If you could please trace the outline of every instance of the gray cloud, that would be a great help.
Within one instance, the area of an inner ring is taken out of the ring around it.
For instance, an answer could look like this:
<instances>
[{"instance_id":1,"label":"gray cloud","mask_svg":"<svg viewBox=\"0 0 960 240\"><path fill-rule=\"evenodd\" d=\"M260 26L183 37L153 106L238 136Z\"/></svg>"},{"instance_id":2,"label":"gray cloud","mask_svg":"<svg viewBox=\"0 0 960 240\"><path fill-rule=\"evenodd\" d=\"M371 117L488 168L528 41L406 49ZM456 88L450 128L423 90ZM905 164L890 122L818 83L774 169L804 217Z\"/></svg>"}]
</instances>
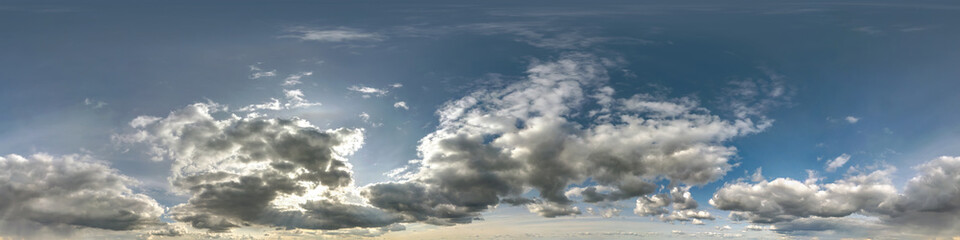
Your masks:
<instances>
[{"instance_id":1,"label":"gray cloud","mask_svg":"<svg viewBox=\"0 0 960 240\"><path fill-rule=\"evenodd\" d=\"M727 120L711 114L691 99L670 99L639 95L626 99L613 98L614 90L606 85L607 75L606 69L616 62L586 54L565 54L555 61L533 63L529 68L527 78L502 88L480 90L458 100L451 101L439 110L440 124L436 131L423 138L418 149L422 158L404 172L395 172L399 176L406 176L403 182L372 184L362 192L374 206L403 215L407 221L422 221L440 224L468 222L481 212L502 202L510 204L526 204L531 211L549 217L580 214L580 209L572 206L575 200L567 197L568 185L591 179L599 183L597 187L581 189L579 194L585 202L610 202L651 193L657 189L653 181L664 178L676 184L700 185L717 180L731 169L730 159L737 153L735 148L722 145L729 139L763 130L769 123L754 111L739 118ZM708 219L708 213L678 211L672 220ZM690 210L697 205L681 193L676 199L678 209ZM534 189L540 194L535 200L521 197L529 189Z\"/></svg>"},{"instance_id":2,"label":"gray cloud","mask_svg":"<svg viewBox=\"0 0 960 240\"><path fill-rule=\"evenodd\" d=\"M742 183L728 184L716 192L710 204L722 210L734 210L735 216L756 223L771 223L787 221L814 216L819 217L840 217L849 215L863 210L875 212L891 206L897 194L895 188L890 184L889 175L893 169L875 171L871 173L851 176L833 183L823 184L817 183L817 179L809 179L804 182L783 178L778 178L771 181L762 181L756 184Z\"/></svg>"},{"instance_id":3,"label":"gray cloud","mask_svg":"<svg viewBox=\"0 0 960 240\"><path fill-rule=\"evenodd\" d=\"M727 184L716 192L710 203L721 210L732 210L731 217L735 220L745 220L756 223L774 223L778 232L810 232L834 230L843 226L861 225L884 230L919 233L932 236L957 234L960 226L960 171L960 157L941 157L917 166L918 175L908 181L902 193L898 193L890 180L891 168L853 175L832 183L820 184L815 178L802 182L796 180L781 178L754 184L742 183ZM873 217L876 221L841 218L857 214Z\"/></svg>"},{"instance_id":4,"label":"gray cloud","mask_svg":"<svg viewBox=\"0 0 960 240\"><path fill-rule=\"evenodd\" d=\"M68 231L76 227L82 227L112 230L132 230L160 224L159 218L163 211L156 201L146 195L134 193L130 188L138 184L136 180L120 174L114 169L86 157L73 155L63 156L54 156L39 154L28 157L9 155L0 158L0 233L26 236L43 229L50 229L56 231Z\"/></svg>"},{"instance_id":5,"label":"gray cloud","mask_svg":"<svg viewBox=\"0 0 960 240\"><path fill-rule=\"evenodd\" d=\"M288 38L296 38L305 41L330 42L364 41L380 41L386 38L381 35L376 33L366 32L357 29L345 28L321 30L300 27L291 29L288 31L295 34L283 36L282 37Z\"/></svg>"},{"instance_id":6,"label":"gray cloud","mask_svg":"<svg viewBox=\"0 0 960 240\"><path fill-rule=\"evenodd\" d=\"M680 221L692 221L696 224L703 224L702 220L714 220L715 218L709 212L703 211L697 211L698 204L692 197L689 192L689 187L674 187L667 193L658 194L647 196L642 196L637 199L636 206L633 213L642 216L658 216L661 221L669 222Z\"/></svg>"},{"instance_id":7,"label":"gray cloud","mask_svg":"<svg viewBox=\"0 0 960 240\"><path fill-rule=\"evenodd\" d=\"M219 121L211 115L221 108L214 103L197 103L171 113L165 118L139 117L130 123L138 131L117 137L123 142L145 143L151 147L155 159L173 159L171 181L175 191L192 196L187 203L172 207L170 215L176 220L189 223L194 227L219 232L251 224L297 228L328 229L387 226L397 221L397 217L367 206L349 203L351 198L352 170L345 157L358 149L363 143L363 129L345 129L321 130L300 119L241 118L234 115Z\"/></svg>"}]
</instances>

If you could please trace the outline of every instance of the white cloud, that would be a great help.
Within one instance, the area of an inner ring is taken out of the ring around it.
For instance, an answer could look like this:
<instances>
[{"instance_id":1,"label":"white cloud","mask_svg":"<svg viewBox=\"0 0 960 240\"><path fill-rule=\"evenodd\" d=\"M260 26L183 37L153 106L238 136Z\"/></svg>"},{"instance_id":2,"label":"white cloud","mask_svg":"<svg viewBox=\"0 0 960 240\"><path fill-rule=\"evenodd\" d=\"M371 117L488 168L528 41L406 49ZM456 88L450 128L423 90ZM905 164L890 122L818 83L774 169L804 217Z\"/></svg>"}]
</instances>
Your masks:
<instances>
[{"instance_id":1,"label":"white cloud","mask_svg":"<svg viewBox=\"0 0 960 240\"><path fill-rule=\"evenodd\" d=\"M240 108L239 111L246 112L261 110L272 110L276 111L284 109L282 105L283 105L279 100L275 98L271 98L271 100L267 102L259 104L254 104L244 107Z\"/></svg>"},{"instance_id":2,"label":"white cloud","mask_svg":"<svg viewBox=\"0 0 960 240\"><path fill-rule=\"evenodd\" d=\"M362 41L380 41L386 38L380 34L361 31L361 30L346 28L327 30L318 30L303 28L294 28L289 31L296 34L293 35L282 36L284 37L295 38L305 41L330 42Z\"/></svg>"},{"instance_id":3,"label":"white cloud","mask_svg":"<svg viewBox=\"0 0 960 240\"><path fill-rule=\"evenodd\" d=\"M369 124L373 127L379 127L383 125L383 123L379 122L371 121L371 117L368 113L364 112L361 112L358 116L364 123L368 123Z\"/></svg>"},{"instance_id":4,"label":"white cloud","mask_svg":"<svg viewBox=\"0 0 960 240\"><path fill-rule=\"evenodd\" d=\"M399 101L401 102L397 102L392 105L396 108L402 108L406 110L409 110L409 108L405 102L403 101Z\"/></svg>"},{"instance_id":5,"label":"white cloud","mask_svg":"<svg viewBox=\"0 0 960 240\"><path fill-rule=\"evenodd\" d=\"M305 96L300 89L294 89L292 90L284 90L284 94L288 101L284 104L284 108L291 109L309 107L322 105L319 103L311 102L303 98Z\"/></svg>"},{"instance_id":6,"label":"white cloud","mask_svg":"<svg viewBox=\"0 0 960 240\"><path fill-rule=\"evenodd\" d=\"M257 79L265 77L271 77L276 76L276 70L264 71L259 67L256 65L250 65L249 67L251 72L254 72L250 75L249 79Z\"/></svg>"},{"instance_id":7,"label":"white cloud","mask_svg":"<svg viewBox=\"0 0 960 240\"><path fill-rule=\"evenodd\" d=\"M403 84L399 83L396 83L389 85L394 88L399 88L403 87Z\"/></svg>"},{"instance_id":8,"label":"white cloud","mask_svg":"<svg viewBox=\"0 0 960 240\"><path fill-rule=\"evenodd\" d=\"M762 173L762 168L757 168L757 169L751 176L751 181L755 182L759 182L764 181L765 178L764 177Z\"/></svg>"},{"instance_id":9,"label":"white cloud","mask_svg":"<svg viewBox=\"0 0 960 240\"><path fill-rule=\"evenodd\" d=\"M88 98L85 98L83 102L85 104L84 105L92 107L94 109L98 109L108 105L108 104L102 101L99 101Z\"/></svg>"},{"instance_id":10,"label":"white cloud","mask_svg":"<svg viewBox=\"0 0 960 240\"><path fill-rule=\"evenodd\" d=\"M284 89L285 101L281 102L279 99L273 98L269 101L264 103L248 105L237 110L241 112L252 112L260 110L271 110L275 111L310 107L323 105L321 103L311 102L305 99L304 95L300 89L294 89L290 90Z\"/></svg>"},{"instance_id":11,"label":"white cloud","mask_svg":"<svg viewBox=\"0 0 960 240\"><path fill-rule=\"evenodd\" d=\"M846 121L851 124L854 124L858 122L861 119L853 116L847 116L846 118L845 116L845 121Z\"/></svg>"},{"instance_id":12,"label":"white cloud","mask_svg":"<svg viewBox=\"0 0 960 240\"><path fill-rule=\"evenodd\" d=\"M306 76L310 76L314 73L312 72L299 72L301 73L293 74L289 75L287 78L286 77L282 86L292 86L297 85L302 83L300 79Z\"/></svg>"},{"instance_id":13,"label":"white cloud","mask_svg":"<svg viewBox=\"0 0 960 240\"><path fill-rule=\"evenodd\" d=\"M371 95L378 96L382 96L388 93L389 91L385 89L381 89L370 87L354 85L347 88L348 90L363 93L365 98L370 96Z\"/></svg>"},{"instance_id":14,"label":"white cloud","mask_svg":"<svg viewBox=\"0 0 960 240\"><path fill-rule=\"evenodd\" d=\"M837 157L827 162L826 169L826 171L831 172L835 171L836 169L841 167L849 161L851 157L849 154L844 153Z\"/></svg>"}]
</instances>

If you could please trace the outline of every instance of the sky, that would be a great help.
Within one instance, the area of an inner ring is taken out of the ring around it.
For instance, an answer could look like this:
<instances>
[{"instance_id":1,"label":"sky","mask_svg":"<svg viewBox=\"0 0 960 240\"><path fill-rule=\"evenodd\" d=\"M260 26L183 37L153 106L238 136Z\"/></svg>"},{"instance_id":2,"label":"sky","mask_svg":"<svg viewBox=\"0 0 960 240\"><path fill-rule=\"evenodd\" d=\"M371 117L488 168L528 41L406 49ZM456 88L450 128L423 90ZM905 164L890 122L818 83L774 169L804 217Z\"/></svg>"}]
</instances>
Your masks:
<instances>
[{"instance_id":1,"label":"sky","mask_svg":"<svg viewBox=\"0 0 960 240\"><path fill-rule=\"evenodd\" d=\"M459 1L0 1L0 216L0 239L465 239L693 239L716 238L751 239L949 239L960 234L960 100L960 13L960 5L950 1L492 1L480 3Z\"/></svg>"}]
</instances>

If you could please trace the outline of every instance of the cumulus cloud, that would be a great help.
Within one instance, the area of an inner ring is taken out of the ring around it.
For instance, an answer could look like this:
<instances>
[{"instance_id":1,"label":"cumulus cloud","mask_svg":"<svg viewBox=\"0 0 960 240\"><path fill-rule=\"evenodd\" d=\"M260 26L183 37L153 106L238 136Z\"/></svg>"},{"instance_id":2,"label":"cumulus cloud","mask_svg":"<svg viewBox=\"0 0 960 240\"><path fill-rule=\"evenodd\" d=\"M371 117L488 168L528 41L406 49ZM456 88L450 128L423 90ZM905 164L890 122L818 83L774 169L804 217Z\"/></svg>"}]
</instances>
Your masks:
<instances>
[{"instance_id":1,"label":"cumulus cloud","mask_svg":"<svg viewBox=\"0 0 960 240\"><path fill-rule=\"evenodd\" d=\"M781 178L754 184L742 183L727 184L715 193L710 203L719 209L731 211L731 219L749 221L753 223L775 223L777 231L820 231L836 229L840 226L859 226L896 231L915 232L932 235L956 235L960 226L960 164L960 157L941 157L915 167L919 174L907 182L902 192L898 192L889 179L893 168L877 170L869 173L850 174L843 179L827 184L818 183L818 179L809 179L803 182L791 179ZM878 221L865 221L848 218L852 213L875 217Z\"/></svg>"},{"instance_id":2,"label":"cumulus cloud","mask_svg":"<svg viewBox=\"0 0 960 240\"><path fill-rule=\"evenodd\" d=\"M140 117L151 121L134 120L136 132L119 138L128 142L137 142L149 145L155 158L173 160L170 179L175 191L191 196L188 202L172 207L170 214L174 220L190 223L194 227L219 232L251 224L297 228L322 229L335 229L357 227L383 227L394 223L400 218L363 204L355 193L351 193L352 175L351 165L345 159L363 144L363 129L342 129L321 130L300 119L272 119L251 117L243 118L233 115L224 119L216 119L211 114L219 107L212 103L198 103L170 113L166 118Z\"/></svg>"},{"instance_id":3,"label":"cumulus cloud","mask_svg":"<svg viewBox=\"0 0 960 240\"><path fill-rule=\"evenodd\" d=\"M708 212L704 211L696 211L698 204L692 197L689 192L689 187L674 187L669 193L659 194L648 196L642 196L637 199L636 206L633 213L642 216L658 216L661 221L669 222L680 221L691 221L698 225L703 224L703 220L712 220L716 219Z\"/></svg>"},{"instance_id":4,"label":"cumulus cloud","mask_svg":"<svg viewBox=\"0 0 960 240\"><path fill-rule=\"evenodd\" d=\"M890 184L889 175L894 169L885 169L866 174L855 175L827 184L819 184L817 179L809 179L803 182L785 178L778 178L771 181L762 181L756 184L742 183L728 184L716 192L709 203L721 210L734 210L731 216L736 220L746 220L756 223L770 223L788 221L796 219L814 216L821 217L842 217L861 211L874 211L891 206L897 193L895 188Z\"/></svg>"},{"instance_id":5,"label":"cumulus cloud","mask_svg":"<svg viewBox=\"0 0 960 240\"><path fill-rule=\"evenodd\" d=\"M826 169L826 171L831 172L835 171L838 168L843 166L848 160L849 162L851 155L845 153L827 162Z\"/></svg>"},{"instance_id":6,"label":"cumulus cloud","mask_svg":"<svg viewBox=\"0 0 960 240\"><path fill-rule=\"evenodd\" d=\"M161 224L159 217L164 211L156 201L145 195L136 193L130 188L140 183L131 178L120 174L114 169L84 156L69 155L65 156L54 156L43 154L37 154L29 157L10 155L0 157L0 231L4 235L26 237L40 230L69 231L75 228L94 228L112 230L127 230L138 229Z\"/></svg>"},{"instance_id":7,"label":"cumulus cloud","mask_svg":"<svg viewBox=\"0 0 960 240\"><path fill-rule=\"evenodd\" d=\"M400 182L374 184L366 187L362 193L374 206L402 215L408 221L420 221L437 224L469 223L482 212L500 203L525 204L532 211L547 217L581 214L580 209L571 205L576 201L566 195L569 185L590 179L598 184L579 193L585 202L609 202L653 193L657 188L653 181L664 179L676 184L699 185L715 181L729 171L736 148L723 145L729 139L761 131L770 124L756 110L735 119L724 119L704 109L694 100L685 98L675 99L638 95L623 99L613 97L614 90L607 86L607 68L615 63L589 54L565 54L555 61L535 62L528 68L526 79L501 88L480 90L460 99L448 102L438 112L440 123L436 131L423 138L418 149L423 159L414 162L407 172L395 174L406 177ZM686 209L696 206L689 197L679 194L676 214L664 216L673 219L709 219L708 213ZM532 188L540 195L532 199L521 196Z\"/></svg>"},{"instance_id":8,"label":"cumulus cloud","mask_svg":"<svg viewBox=\"0 0 960 240\"><path fill-rule=\"evenodd\" d=\"M405 110L409 110L409 108L405 102L404 101L400 101L393 104L394 108L401 108Z\"/></svg>"},{"instance_id":9,"label":"cumulus cloud","mask_svg":"<svg viewBox=\"0 0 960 240\"><path fill-rule=\"evenodd\" d=\"M380 41L386 38L380 34L362 31L357 29L345 28L325 30L320 30L304 28L294 28L289 31L295 34L283 36L283 37L299 39L303 41L330 42L364 41Z\"/></svg>"}]
</instances>

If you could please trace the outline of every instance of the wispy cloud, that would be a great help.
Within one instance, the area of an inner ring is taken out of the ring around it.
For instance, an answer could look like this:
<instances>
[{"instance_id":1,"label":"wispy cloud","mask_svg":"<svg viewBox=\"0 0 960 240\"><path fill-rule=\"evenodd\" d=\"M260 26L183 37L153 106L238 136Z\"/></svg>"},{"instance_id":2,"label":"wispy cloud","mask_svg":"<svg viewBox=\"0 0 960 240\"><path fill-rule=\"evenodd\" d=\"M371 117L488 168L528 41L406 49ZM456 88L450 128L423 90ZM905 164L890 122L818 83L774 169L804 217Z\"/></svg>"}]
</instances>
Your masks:
<instances>
[{"instance_id":1,"label":"wispy cloud","mask_svg":"<svg viewBox=\"0 0 960 240\"><path fill-rule=\"evenodd\" d=\"M344 28L325 30L310 29L308 28L300 27L288 30L294 34L290 35L285 35L280 37L289 38L295 38L304 41L331 42L362 41L383 41L386 37L380 34L371 32L366 32L361 30L349 28Z\"/></svg>"},{"instance_id":2,"label":"wispy cloud","mask_svg":"<svg viewBox=\"0 0 960 240\"><path fill-rule=\"evenodd\" d=\"M389 91L385 89L381 89L359 85L355 85L347 88L348 90L362 93L366 94L362 97L367 98L368 98L372 95L378 96L382 96L388 93Z\"/></svg>"},{"instance_id":3,"label":"wispy cloud","mask_svg":"<svg viewBox=\"0 0 960 240\"><path fill-rule=\"evenodd\" d=\"M84 105L92 107L94 109L98 109L108 105L108 104L102 101L95 100L88 98L87 98L83 100Z\"/></svg>"},{"instance_id":4,"label":"wispy cloud","mask_svg":"<svg viewBox=\"0 0 960 240\"><path fill-rule=\"evenodd\" d=\"M845 153L827 162L826 170L829 172L832 172L846 164L850 159L852 157L848 154Z\"/></svg>"},{"instance_id":5,"label":"wispy cloud","mask_svg":"<svg viewBox=\"0 0 960 240\"><path fill-rule=\"evenodd\" d=\"M303 92L299 89L294 89L292 90L284 90L285 102L281 102L278 98L271 98L270 101L259 104L254 104L238 109L242 112L251 112L259 110L271 110L276 111L290 109L303 108L316 106L320 106L322 103L315 102L311 102L305 99Z\"/></svg>"},{"instance_id":6,"label":"wispy cloud","mask_svg":"<svg viewBox=\"0 0 960 240\"><path fill-rule=\"evenodd\" d=\"M250 65L249 68L252 73L249 78L252 79L257 79L265 77L271 77L276 76L276 70L265 71L260 68L259 66L255 65Z\"/></svg>"},{"instance_id":7,"label":"wispy cloud","mask_svg":"<svg viewBox=\"0 0 960 240\"><path fill-rule=\"evenodd\" d=\"M300 79L306 76L310 76L314 73L312 72L302 72L300 73L292 74L287 77L284 81L283 86L292 86L297 85L302 83Z\"/></svg>"}]
</instances>

